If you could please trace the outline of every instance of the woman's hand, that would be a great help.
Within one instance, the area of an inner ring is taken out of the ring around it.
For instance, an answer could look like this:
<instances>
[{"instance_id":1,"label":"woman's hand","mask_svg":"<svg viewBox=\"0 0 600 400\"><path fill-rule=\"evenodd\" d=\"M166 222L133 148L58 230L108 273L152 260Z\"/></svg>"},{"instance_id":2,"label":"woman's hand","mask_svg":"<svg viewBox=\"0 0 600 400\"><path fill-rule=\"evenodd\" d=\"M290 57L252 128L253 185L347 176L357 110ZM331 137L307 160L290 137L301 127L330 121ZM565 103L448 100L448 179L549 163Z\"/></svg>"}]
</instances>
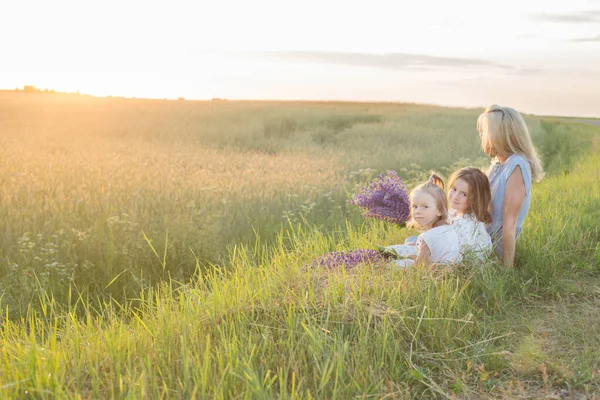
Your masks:
<instances>
[{"instance_id":1,"label":"woman's hand","mask_svg":"<svg viewBox=\"0 0 600 400\"><path fill-rule=\"evenodd\" d=\"M512 267L514 262L516 241L516 226L517 218L526 195L526 190L521 169L518 165L512 173L507 181L505 193L503 213L502 228L503 254L503 263L508 267Z\"/></svg>"}]
</instances>

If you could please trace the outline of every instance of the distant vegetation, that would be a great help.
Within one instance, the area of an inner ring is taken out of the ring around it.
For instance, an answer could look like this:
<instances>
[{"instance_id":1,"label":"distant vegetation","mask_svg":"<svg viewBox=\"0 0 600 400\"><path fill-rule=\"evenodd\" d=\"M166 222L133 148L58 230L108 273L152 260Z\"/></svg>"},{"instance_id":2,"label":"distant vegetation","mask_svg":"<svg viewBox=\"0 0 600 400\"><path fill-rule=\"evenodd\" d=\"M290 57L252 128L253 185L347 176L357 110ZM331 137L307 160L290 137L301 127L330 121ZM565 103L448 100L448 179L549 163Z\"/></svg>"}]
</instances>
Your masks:
<instances>
[{"instance_id":1,"label":"distant vegetation","mask_svg":"<svg viewBox=\"0 0 600 400\"><path fill-rule=\"evenodd\" d=\"M25 85L21 91L18 87L14 90L17 92L22 91L22 92L29 93L56 93L54 89L39 89L32 85Z\"/></svg>"},{"instance_id":2,"label":"distant vegetation","mask_svg":"<svg viewBox=\"0 0 600 400\"><path fill-rule=\"evenodd\" d=\"M14 89L14 92L29 93L53 94L62 94L80 95L82 94L78 91L74 92L67 93L69 92L60 92L53 89L43 88L45 89L38 88L33 85L24 85L23 89L19 89L18 87Z\"/></svg>"}]
</instances>

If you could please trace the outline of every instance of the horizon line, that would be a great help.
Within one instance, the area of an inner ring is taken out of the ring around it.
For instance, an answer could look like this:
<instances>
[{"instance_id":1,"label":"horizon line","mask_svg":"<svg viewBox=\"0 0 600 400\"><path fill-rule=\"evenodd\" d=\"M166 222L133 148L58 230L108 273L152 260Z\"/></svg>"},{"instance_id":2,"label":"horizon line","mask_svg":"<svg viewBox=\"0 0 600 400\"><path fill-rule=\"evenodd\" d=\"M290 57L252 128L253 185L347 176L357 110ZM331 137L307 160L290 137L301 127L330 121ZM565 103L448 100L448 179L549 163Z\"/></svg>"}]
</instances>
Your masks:
<instances>
[{"instance_id":1,"label":"horizon line","mask_svg":"<svg viewBox=\"0 0 600 400\"><path fill-rule=\"evenodd\" d=\"M277 99L225 98L218 97L206 98L186 98L182 96L176 97L130 97L118 95L110 95L102 96L83 93L77 91L73 92L59 91L47 88L43 89L37 88L32 85L24 85L34 87L36 91L27 91L18 88L14 89L6 89L0 88L0 92L21 93L29 95L33 94L48 95L68 95L100 99L133 100L172 101L190 101L205 102L220 101L243 102L264 102L329 103L376 104L400 104L430 106L444 108L477 109L484 109L488 106L451 105L436 103L416 102L396 100L370 100L328 99ZM518 111L522 114L543 117L574 118L600 120L600 115L592 117L577 115L551 114L536 114L523 111Z\"/></svg>"}]
</instances>

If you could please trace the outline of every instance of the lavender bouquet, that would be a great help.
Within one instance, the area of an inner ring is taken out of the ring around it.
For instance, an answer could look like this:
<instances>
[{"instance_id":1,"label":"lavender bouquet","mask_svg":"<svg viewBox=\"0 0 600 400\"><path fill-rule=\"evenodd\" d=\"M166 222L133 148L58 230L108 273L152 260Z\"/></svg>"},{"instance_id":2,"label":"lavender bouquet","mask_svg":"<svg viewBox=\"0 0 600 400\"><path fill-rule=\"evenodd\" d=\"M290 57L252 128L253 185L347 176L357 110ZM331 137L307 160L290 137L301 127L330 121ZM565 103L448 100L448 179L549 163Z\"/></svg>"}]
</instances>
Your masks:
<instances>
[{"instance_id":1,"label":"lavender bouquet","mask_svg":"<svg viewBox=\"0 0 600 400\"><path fill-rule=\"evenodd\" d=\"M359 205L364 211L363 216L389 221L401 225L405 224L410 215L410 201L406 187L395 171L389 170L386 175L381 175L367 187L363 187L360 193L356 194L350 201L351 204Z\"/></svg>"},{"instance_id":2,"label":"lavender bouquet","mask_svg":"<svg viewBox=\"0 0 600 400\"><path fill-rule=\"evenodd\" d=\"M350 269L358 265L365 264L377 265L387 263L387 256L378 250L366 249L358 249L360 250L331 252L317 258L310 264L306 265L305 269L310 268L323 267L333 269L343 267Z\"/></svg>"}]
</instances>

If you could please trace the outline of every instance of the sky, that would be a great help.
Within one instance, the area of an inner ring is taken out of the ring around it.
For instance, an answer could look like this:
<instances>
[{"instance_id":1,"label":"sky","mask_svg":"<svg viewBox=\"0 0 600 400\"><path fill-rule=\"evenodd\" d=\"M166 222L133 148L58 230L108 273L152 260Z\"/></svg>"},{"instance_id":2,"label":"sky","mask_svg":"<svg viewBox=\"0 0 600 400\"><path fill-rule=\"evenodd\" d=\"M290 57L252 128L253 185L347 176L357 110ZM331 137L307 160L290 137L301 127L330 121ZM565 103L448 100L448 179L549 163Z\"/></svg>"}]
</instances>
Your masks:
<instances>
[{"instance_id":1,"label":"sky","mask_svg":"<svg viewBox=\"0 0 600 400\"><path fill-rule=\"evenodd\" d=\"M25 85L104 96L203 99L217 98L238 99L329 100L413 102L453 106L484 107L490 104L507 105L524 113L600 117L600 0L541 1L535 0L470 1L334 0L238 0L154 1L22 0L0 2L0 88L11 89Z\"/></svg>"}]
</instances>

